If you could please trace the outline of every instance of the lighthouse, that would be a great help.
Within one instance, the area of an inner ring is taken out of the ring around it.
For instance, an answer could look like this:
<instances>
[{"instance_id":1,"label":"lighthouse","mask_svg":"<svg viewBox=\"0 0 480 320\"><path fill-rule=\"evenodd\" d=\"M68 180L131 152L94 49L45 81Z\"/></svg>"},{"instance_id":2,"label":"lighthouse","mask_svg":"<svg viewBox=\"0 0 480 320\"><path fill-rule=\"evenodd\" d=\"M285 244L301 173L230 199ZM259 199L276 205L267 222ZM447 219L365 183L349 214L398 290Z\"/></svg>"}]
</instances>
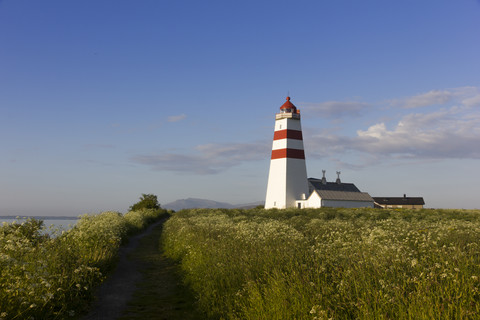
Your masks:
<instances>
[{"instance_id":1,"label":"lighthouse","mask_svg":"<svg viewBox=\"0 0 480 320\"><path fill-rule=\"evenodd\" d=\"M275 115L275 126L267 189L265 204L265 209L274 208L282 209L292 207L296 207L296 200L305 200L308 195L308 184L301 126L299 110L290 101L290 97L286 97L286 101L280 108L280 112Z\"/></svg>"}]
</instances>

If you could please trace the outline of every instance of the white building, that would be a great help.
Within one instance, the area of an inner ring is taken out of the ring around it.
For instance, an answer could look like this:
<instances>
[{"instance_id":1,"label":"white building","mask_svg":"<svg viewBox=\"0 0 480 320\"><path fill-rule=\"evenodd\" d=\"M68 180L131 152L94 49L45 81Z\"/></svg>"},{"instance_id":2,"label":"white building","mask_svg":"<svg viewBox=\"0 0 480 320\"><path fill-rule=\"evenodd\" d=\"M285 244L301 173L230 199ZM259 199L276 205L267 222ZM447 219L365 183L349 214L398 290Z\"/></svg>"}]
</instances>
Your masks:
<instances>
[{"instance_id":1,"label":"white building","mask_svg":"<svg viewBox=\"0 0 480 320\"><path fill-rule=\"evenodd\" d=\"M305 158L303 143L303 138L300 120L300 112L290 101L290 96L287 100L280 108L280 113L276 113L274 136L265 204L266 209L275 208L282 209L291 207L304 208L337 207L353 208L358 207L374 207L374 202L368 193L361 192L354 184L341 182L338 172L337 182L327 182L323 171L323 179L307 178Z\"/></svg>"},{"instance_id":2,"label":"white building","mask_svg":"<svg viewBox=\"0 0 480 320\"><path fill-rule=\"evenodd\" d=\"M352 183L342 183L339 178L340 172L337 172L338 176L336 182L327 182L325 176L325 171L323 171L324 175L322 179L308 178L309 186L309 197L304 200L297 200L295 205L299 208L309 208L332 207L354 208L365 207L374 208L374 200L368 193L362 192Z\"/></svg>"}]
</instances>

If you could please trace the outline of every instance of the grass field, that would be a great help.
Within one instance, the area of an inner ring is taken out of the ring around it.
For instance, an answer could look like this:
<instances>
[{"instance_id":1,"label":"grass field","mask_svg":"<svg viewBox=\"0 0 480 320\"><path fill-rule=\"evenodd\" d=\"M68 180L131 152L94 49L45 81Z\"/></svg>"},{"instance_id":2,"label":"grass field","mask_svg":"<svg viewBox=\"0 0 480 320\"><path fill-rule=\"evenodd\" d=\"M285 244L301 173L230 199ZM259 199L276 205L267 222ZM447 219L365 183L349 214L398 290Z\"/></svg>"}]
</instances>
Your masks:
<instances>
[{"instance_id":1,"label":"grass field","mask_svg":"<svg viewBox=\"0 0 480 320\"><path fill-rule=\"evenodd\" d=\"M163 249L170 258L179 261L185 282L194 292L200 308L211 318L232 319L478 319L480 312L480 210L428 210L326 209L311 210L235 210L203 209L185 210L174 214L165 225L162 240Z\"/></svg>"},{"instance_id":2,"label":"grass field","mask_svg":"<svg viewBox=\"0 0 480 320\"><path fill-rule=\"evenodd\" d=\"M129 235L137 233L149 224L167 214L165 210L143 209L145 210L131 211L123 215L117 212L106 212L96 215L85 215L80 218L75 227L66 232L59 231L54 235L45 234L42 221L31 219L21 223L4 224L0 229L0 319L64 319L75 318L88 307L93 294L94 287L101 282L115 264L119 247L124 242L128 240Z\"/></svg>"}]
</instances>

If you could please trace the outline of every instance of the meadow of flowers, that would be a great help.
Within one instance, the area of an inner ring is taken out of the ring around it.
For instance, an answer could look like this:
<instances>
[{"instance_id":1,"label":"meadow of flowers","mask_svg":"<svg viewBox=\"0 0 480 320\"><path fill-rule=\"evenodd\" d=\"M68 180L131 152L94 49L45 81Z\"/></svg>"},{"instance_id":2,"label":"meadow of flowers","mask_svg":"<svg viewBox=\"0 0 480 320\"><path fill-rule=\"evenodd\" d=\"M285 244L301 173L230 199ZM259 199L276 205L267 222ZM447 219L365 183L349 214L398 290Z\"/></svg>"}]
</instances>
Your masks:
<instances>
[{"instance_id":1,"label":"meadow of flowers","mask_svg":"<svg viewBox=\"0 0 480 320\"><path fill-rule=\"evenodd\" d=\"M480 312L480 210L417 210L343 209L324 208L312 210L265 210L261 209L243 210L205 209L184 210L174 214L166 223L161 241L166 254L180 263L185 281L194 291L200 308L212 318L231 319L478 319Z\"/></svg>"},{"instance_id":2,"label":"meadow of flowers","mask_svg":"<svg viewBox=\"0 0 480 320\"><path fill-rule=\"evenodd\" d=\"M20 223L3 224L0 228L0 319L63 319L74 318L87 307L92 298L93 290L105 277L108 272L115 264L119 247L130 235L138 232L150 223L166 215L166 211L161 209L143 209L123 214L116 212L105 212L94 215L83 215L70 231L53 231L45 232L42 221L30 219Z\"/></svg>"}]
</instances>

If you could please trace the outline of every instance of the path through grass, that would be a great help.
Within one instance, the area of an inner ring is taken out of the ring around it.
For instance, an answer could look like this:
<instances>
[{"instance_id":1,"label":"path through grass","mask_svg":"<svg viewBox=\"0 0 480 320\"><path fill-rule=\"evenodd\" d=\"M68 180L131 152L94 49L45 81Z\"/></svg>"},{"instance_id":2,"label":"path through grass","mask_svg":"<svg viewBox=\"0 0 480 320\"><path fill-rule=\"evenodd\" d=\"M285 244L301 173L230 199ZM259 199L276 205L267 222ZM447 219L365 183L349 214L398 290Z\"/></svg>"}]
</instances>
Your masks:
<instances>
[{"instance_id":1,"label":"path through grass","mask_svg":"<svg viewBox=\"0 0 480 320\"><path fill-rule=\"evenodd\" d=\"M194 298L191 292L183 285L180 277L177 271L179 270L175 262L165 257L159 243L163 225L163 223L158 226L149 234L141 239L138 248L128 256L129 258L139 263L143 278L138 285L138 289L134 293L132 299L128 304L124 313L120 319L167 319L171 320L180 319L184 320L197 319L205 319L194 305Z\"/></svg>"}]
</instances>

